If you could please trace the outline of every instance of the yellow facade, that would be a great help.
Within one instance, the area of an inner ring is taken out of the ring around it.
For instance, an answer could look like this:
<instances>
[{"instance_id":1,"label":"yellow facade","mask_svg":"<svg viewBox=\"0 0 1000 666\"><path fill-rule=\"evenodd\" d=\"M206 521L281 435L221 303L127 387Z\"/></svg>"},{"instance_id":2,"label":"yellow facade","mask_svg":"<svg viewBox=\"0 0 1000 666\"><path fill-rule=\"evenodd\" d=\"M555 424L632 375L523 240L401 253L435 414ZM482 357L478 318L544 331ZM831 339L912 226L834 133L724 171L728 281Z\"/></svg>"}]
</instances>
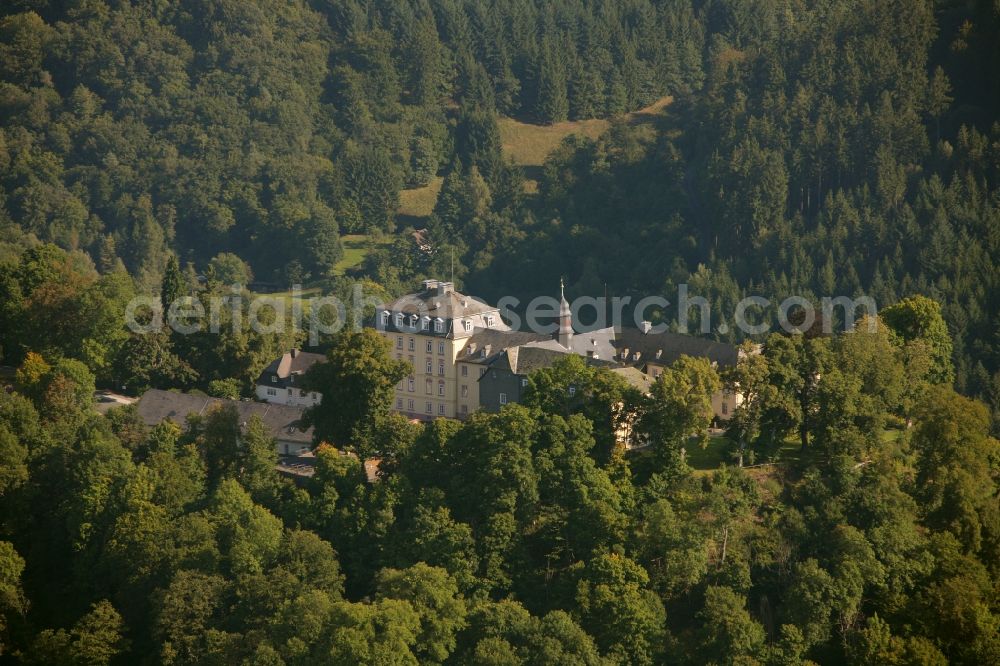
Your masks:
<instances>
[{"instance_id":1,"label":"yellow facade","mask_svg":"<svg viewBox=\"0 0 1000 666\"><path fill-rule=\"evenodd\" d=\"M475 402L460 398L456 358L464 343L462 339L458 340L415 333L379 331L390 342L391 352L395 358L411 362L413 373L396 386L394 400L394 408L407 416L424 419L440 417L462 418L460 404L465 404L469 414L478 406L478 390L475 395Z\"/></svg>"}]
</instances>

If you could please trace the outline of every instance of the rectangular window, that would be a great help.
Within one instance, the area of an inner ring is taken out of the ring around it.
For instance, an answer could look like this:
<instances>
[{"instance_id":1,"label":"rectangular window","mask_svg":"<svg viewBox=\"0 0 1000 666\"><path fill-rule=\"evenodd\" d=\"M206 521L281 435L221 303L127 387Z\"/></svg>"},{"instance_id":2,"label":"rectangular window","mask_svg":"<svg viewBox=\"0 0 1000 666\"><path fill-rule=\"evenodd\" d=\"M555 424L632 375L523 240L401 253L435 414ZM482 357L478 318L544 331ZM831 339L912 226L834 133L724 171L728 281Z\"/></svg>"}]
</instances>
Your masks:
<instances>
[{"instance_id":1,"label":"rectangular window","mask_svg":"<svg viewBox=\"0 0 1000 666\"><path fill-rule=\"evenodd\" d=\"M387 325L389 323L390 313L387 311L383 311L381 314L381 319L383 326Z\"/></svg>"},{"instance_id":2,"label":"rectangular window","mask_svg":"<svg viewBox=\"0 0 1000 666\"><path fill-rule=\"evenodd\" d=\"M415 343L414 338L410 337L408 341L408 351L414 351L415 349Z\"/></svg>"},{"instance_id":3,"label":"rectangular window","mask_svg":"<svg viewBox=\"0 0 1000 666\"><path fill-rule=\"evenodd\" d=\"M443 320L439 319L435 319L434 326L434 330L439 333L443 332Z\"/></svg>"},{"instance_id":4,"label":"rectangular window","mask_svg":"<svg viewBox=\"0 0 1000 666\"><path fill-rule=\"evenodd\" d=\"M414 410L414 400L409 398L408 403L408 411L413 412Z\"/></svg>"},{"instance_id":5,"label":"rectangular window","mask_svg":"<svg viewBox=\"0 0 1000 666\"><path fill-rule=\"evenodd\" d=\"M425 393L429 396L432 392L432 380L430 379L426 379L425 382Z\"/></svg>"},{"instance_id":6,"label":"rectangular window","mask_svg":"<svg viewBox=\"0 0 1000 666\"><path fill-rule=\"evenodd\" d=\"M570 396L574 396L576 392L576 387L572 386L570 386L568 391Z\"/></svg>"},{"instance_id":7,"label":"rectangular window","mask_svg":"<svg viewBox=\"0 0 1000 666\"><path fill-rule=\"evenodd\" d=\"M403 347L403 340L402 336L397 336L396 343L396 348L400 351Z\"/></svg>"},{"instance_id":8,"label":"rectangular window","mask_svg":"<svg viewBox=\"0 0 1000 666\"><path fill-rule=\"evenodd\" d=\"M267 388L267 395L271 396L275 396L278 394L277 393L276 389L271 388Z\"/></svg>"},{"instance_id":9,"label":"rectangular window","mask_svg":"<svg viewBox=\"0 0 1000 666\"><path fill-rule=\"evenodd\" d=\"M461 397L463 398L467 398L468 396L468 386L463 384L461 387Z\"/></svg>"},{"instance_id":10,"label":"rectangular window","mask_svg":"<svg viewBox=\"0 0 1000 666\"><path fill-rule=\"evenodd\" d=\"M438 374L439 376L443 376L445 374L445 370L444 361L439 359L438 364Z\"/></svg>"},{"instance_id":11,"label":"rectangular window","mask_svg":"<svg viewBox=\"0 0 1000 666\"><path fill-rule=\"evenodd\" d=\"M434 413L433 412L433 404L430 402L426 402L425 405L425 413L430 414Z\"/></svg>"},{"instance_id":12,"label":"rectangular window","mask_svg":"<svg viewBox=\"0 0 1000 666\"><path fill-rule=\"evenodd\" d=\"M438 395L440 396L444 396L445 394L445 384L443 381L439 381L438 386Z\"/></svg>"},{"instance_id":13,"label":"rectangular window","mask_svg":"<svg viewBox=\"0 0 1000 666\"><path fill-rule=\"evenodd\" d=\"M432 374L433 372L433 361L430 357L426 359L425 368L426 368L425 372L428 374Z\"/></svg>"},{"instance_id":14,"label":"rectangular window","mask_svg":"<svg viewBox=\"0 0 1000 666\"><path fill-rule=\"evenodd\" d=\"M464 330L469 333L472 329L472 324L471 320L463 320L463 324Z\"/></svg>"},{"instance_id":15,"label":"rectangular window","mask_svg":"<svg viewBox=\"0 0 1000 666\"><path fill-rule=\"evenodd\" d=\"M441 356L445 354L445 343L443 342L439 342L438 347L438 352Z\"/></svg>"},{"instance_id":16,"label":"rectangular window","mask_svg":"<svg viewBox=\"0 0 1000 666\"><path fill-rule=\"evenodd\" d=\"M507 403L507 394L505 393L500 393L499 396L499 401L501 405L506 405Z\"/></svg>"},{"instance_id":17,"label":"rectangular window","mask_svg":"<svg viewBox=\"0 0 1000 666\"><path fill-rule=\"evenodd\" d=\"M403 399L401 398L397 398L396 401L396 409L401 410L403 405Z\"/></svg>"},{"instance_id":18,"label":"rectangular window","mask_svg":"<svg viewBox=\"0 0 1000 666\"><path fill-rule=\"evenodd\" d=\"M438 414L442 416L446 415L445 414L445 406L443 403L438 405Z\"/></svg>"},{"instance_id":19,"label":"rectangular window","mask_svg":"<svg viewBox=\"0 0 1000 666\"><path fill-rule=\"evenodd\" d=\"M401 328L403 324L403 314L401 313L397 313L395 317L395 323L397 327Z\"/></svg>"},{"instance_id":20,"label":"rectangular window","mask_svg":"<svg viewBox=\"0 0 1000 666\"><path fill-rule=\"evenodd\" d=\"M480 368L479 371L479 376L482 377L484 376L486 372L486 368Z\"/></svg>"},{"instance_id":21,"label":"rectangular window","mask_svg":"<svg viewBox=\"0 0 1000 666\"><path fill-rule=\"evenodd\" d=\"M527 387L528 385L528 379L526 378L522 378L521 381L521 386L523 387Z\"/></svg>"},{"instance_id":22,"label":"rectangular window","mask_svg":"<svg viewBox=\"0 0 1000 666\"><path fill-rule=\"evenodd\" d=\"M271 382L273 383L277 383L278 381L278 377L272 375L271 378Z\"/></svg>"},{"instance_id":23,"label":"rectangular window","mask_svg":"<svg viewBox=\"0 0 1000 666\"><path fill-rule=\"evenodd\" d=\"M485 323L487 327L492 327L494 324L494 317L491 315L485 315Z\"/></svg>"},{"instance_id":24,"label":"rectangular window","mask_svg":"<svg viewBox=\"0 0 1000 666\"><path fill-rule=\"evenodd\" d=\"M411 375L408 379L408 391L412 393L415 389L415 380L413 376Z\"/></svg>"},{"instance_id":25,"label":"rectangular window","mask_svg":"<svg viewBox=\"0 0 1000 666\"><path fill-rule=\"evenodd\" d=\"M299 390L300 396L301 397L305 397L306 395L306 391L301 389Z\"/></svg>"},{"instance_id":26,"label":"rectangular window","mask_svg":"<svg viewBox=\"0 0 1000 666\"><path fill-rule=\"evenodd\" d=\"M431 354L433 350L433 341L427 339L426 344L426 352L427 354Z\"/></svg>"},{"instance_id":27,"label":"rectangular window","mask_svg":"<svg viewBox=\"0 0 1000 666\"><path fill-rule=\"evenodd\" d=\"M723 402L721 406L721 409L722 415L728 415L728 403L724 402Z\"/></svg>"},{"instance_id":28,"label":"rectangular window","mask_svg":"<svg viewBox=\"0 0 1000 666\"><path fill-rule=\"evenodd\" d=\"M462 364L461 369L461 375L464 377L468 376L468 366Z\"/></svg>"},{"instance_id":29,"label":"rectangular window","mask_svg":"<svg viewBox=\"0 0 1000 666\"><path fill-rule=\"evenodd\" d=\"M429 325L430 321L428 317L424 316L421 320L421 330L425 331L429 329Z\"/></svg>"}]
</instances>

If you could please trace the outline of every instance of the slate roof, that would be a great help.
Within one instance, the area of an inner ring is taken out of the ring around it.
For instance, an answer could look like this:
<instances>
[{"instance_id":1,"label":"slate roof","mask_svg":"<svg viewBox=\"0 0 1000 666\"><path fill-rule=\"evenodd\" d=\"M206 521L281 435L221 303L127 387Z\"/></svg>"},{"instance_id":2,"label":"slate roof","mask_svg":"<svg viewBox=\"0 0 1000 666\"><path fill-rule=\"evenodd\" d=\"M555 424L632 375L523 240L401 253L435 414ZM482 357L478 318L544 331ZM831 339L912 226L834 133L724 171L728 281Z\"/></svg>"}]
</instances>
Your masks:
<instances>
[{"instance_id":1,"label":"slate roof","mask_svg":"<svg viewBox=\"0 0 1000 666\"><path fill-rule=\"evenodd\" d=\"M471 321L474 326L481 327L486 325L485 315L490 315L494 317L492 326L502 331L509 328L500 316L498 308L475 297L466 295L454 290L452 283L426 280L422 291L405 295L390 303L380 305L375 312L375 327L380 330L404 333L417 333L452 338L465 336L465 331L455 329L455 321L466 319ZM426 330L422 328L420 320L424 317L428 317L432 320L439 319L445 323L444 330L437 332L433 326ZM403 313L407 317L402 326L396 324L396 313ZM387 311L391 313L388 323L382 323L382 313ZM416 315L420 319L412 320L410 315Z\"/></svg>"},{"instance_id":2,"label":"slate roof","mask_svg":"<svg viewBox=\"0 0 1000 666\"><path fill-rule=\"evenodd\" d=\"M551 336L539 333L481 328L476 328L460 350L456 360L463 362L468 362L487 365L493 362L504 350L529 343L546 341L551 340Z\"/></svg>"},{"instance_id":3,"label":"slate roof","mask_svg":"<svg viewBox=\"0 0 1000 666\"><path fill-rule=\"evenodd\" d=\"M610 371L622 377L633 387L645 394L649 393L652 385L655 380L649 375L634 367L617 367Z\"/></svg>"},{"instance_id":4,"label":"slate roof","mask_svg":"<svg viewBox=\"0 0 1000 666\"><path fill-rule=\"evenodd\" d=\"M282 355L282 357L274 361L265 369L257 380L256 384L284 388L295 385L294 377L303 375L314 364L324 361L326 357L322 354L305 352L295 349Z\"/></svg>"},{"instance_id":5,"label":"slate roof","mask_svg":"<svg viewBox=\"0 0 1000 666\"><path fill-rule=\"evenodd\" d=\"M492 369L505 370L518 375L527 375L537 370L551 367L558 359L571 353L557 343L553 346L544 341L543 343L530 343L509 348L500 354L489 364ZM589 358L583 358L587 365L598 367L611 367L616 364L611 361Z\"/></svg>"},{"instance_id":6,"label":"slate roof","mask_svg":"<svg viewBox=\"0 0 1000 666\"><path fill-rule=\"evenodd\" d=\"M142 395L138 403L138 415L147 426L153 426L167 419L184 428L188 414L203 415L219 405L233 405L239 414L240 423L245 423L254 415L260 416L271 435L276 439L283 442L311 444L313 435L313 428L303 431L299 427L303 413L303 408L285 405L215 398L178 392L150 389Z\"/></svg>"},{"instance_id":7,"label":"slate roof","mask_svg":"<svg viewBox=\"0 0 1000 666\"><path fill-rule=\"evenodd\" d=\"M667 366L673 363L683 355L706 358L722 367L734 366L738 359L738 349L734 345L671 332L655 333L645 333L635 328L624 328L616 332L614 343L617 353L615 360L625 364L642 368L651 363ZM622 353L628 349L628 356L622 359ZM638 351L639 358L634 357Z\"/></svg>"}]
</instances>

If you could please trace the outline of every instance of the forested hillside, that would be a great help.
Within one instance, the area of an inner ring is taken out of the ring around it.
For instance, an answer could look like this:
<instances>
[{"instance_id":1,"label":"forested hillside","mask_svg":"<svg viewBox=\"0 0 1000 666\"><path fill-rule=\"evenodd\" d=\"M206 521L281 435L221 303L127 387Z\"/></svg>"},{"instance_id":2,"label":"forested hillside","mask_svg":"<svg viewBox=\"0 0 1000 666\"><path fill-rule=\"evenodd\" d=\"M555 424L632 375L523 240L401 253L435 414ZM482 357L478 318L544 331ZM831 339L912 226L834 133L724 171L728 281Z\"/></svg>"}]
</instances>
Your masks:
<instances>
[{"instance_id":1,"label":"forested hillside","mask_svg":"<svg viewBox=\"0 0 1000 666\"><path fill-rule=\"evenodd\" d=\"M416 426L391 410L394 383L408 371L374 329L338 336L322 371L308 375L325 396L315 428L325 443L316 452L315 475L296 484L275 472L275 443L257 416L243 424L233 406L191 416L184 431L168 420L147 429L130 406L99 416L92 408L93 376L80 362L31 355L18 371L18 392L0 394L0 651L35 664L585 664L770 665L996 664L1000 659L1000 508L1000 442L989 437L987 409L941 384L947 354L928 365L919 351L940 343L941 320L906 343L894 327L923 308L912 300L887 313L888 324L832 338L777 335L722 378L707 360L684 357L660 376L647 397L606 369L595 370L575 355L531 376L525 402L461 422L444 419ZM695 473L688 463L706 441L714 390L738 384L748 397L731 422L732 465ZM614 435L626 413L650 446L627 456ZM372 483L358 458L380 454L379 476ZM364 410L336 409L349 400Z\"/></svg>"},{"instance_id":2,"label":"forested hillside","mask_svg":"<svg viewBox=\"0 0 1000 666\"><path fill-rule=\"evenodd\" d=\"M1000 407L997 213L1000 19L995 3L897 2L631 2L259 2L27 3L7 6L0 28L0 219L10 255L34 238L85 251L105 273L121 260L143 290L156 290L170 253L201 273L219 253L236 254L259 281L279 285L330 278L341 255L340 234L386 232L390 239L371 251L361 272L394 293L425 276L455 272L476 294L530 296L566 274L571 293L668 294L682 281L709 298L724 317L742 294L759 293L772 297L870 293L883 306L916 292L940 300L955 341L956 387ZM617 117L669 94L676 100L656 123L622 120L598 140L571 139L537 175L539 194L525 195L523 173L503 156L496 120L501 114L533 122ZM445 177L433 216L422 221L432 252L422 252L395 220L400 190L427 184L436 175Z\"/></svg>"},{"instance_id":3,"label":"forested hillside","mask_svg":"<svg viewBox=\"0 0 1000 666\"><path fill-rule=\"evenodd\" d=\"M0 5L0 504L0 662L100 666L107 664L384 664L969 665L1000 664L1000 264L1000 4L994 1L864 0L372 0L70 1L16 0ZM485 297L551 295L565 276L568 295L667 296L683 283L713 304L716 337L735 340L734 304L744 296L873 296L881 315L855 332L760 335L732 369L684 356L643 391L573 355L526 378L522 403L460 421L410 422L392 411L393 388L408 371L371 328L322 338L328 361L303 378L325 400L305 417L317 432L313 476L279 474L276 443L262 421L223 406L177 424L146 425L133 407L95 410L95 387L137 393L153 386L249 399L259 372L305 336L249 329L247 300L221 311L218 331L136 333L123 326L129 302L139 294L169 304L189 295L203 310L235 284L278 293L296 283L344 298L356 284L383 298L452 273L464 291ZM530 123L568 134L553 151L505 152L501 133ZM710 432L713 396L724 389L745 397L722 431Z\"/></svg>"},{"instance_id":4,"label":"forested hillside","mask_svg":"<svg viewBox=\"0 0 1000 666\"><path fill-rule=\"evenodd\" d=\"M700 82L702 34L690 8L656 8L650 3L542 3L414 2L258 2L34 3L6 4L0 22L0 103L3 223L109 263L119 256L131 272L152 285L159 280L169 251L202 265L218 252L231 251L246 259L260 279L279 282L326 276L339 256L338 234L380 229L391 231L401 186L423 184L453 159L455 126L467 110L484 109L546 121L612 115L643 106L667 90L689 89Z\"/></svg>"}]
</instances>

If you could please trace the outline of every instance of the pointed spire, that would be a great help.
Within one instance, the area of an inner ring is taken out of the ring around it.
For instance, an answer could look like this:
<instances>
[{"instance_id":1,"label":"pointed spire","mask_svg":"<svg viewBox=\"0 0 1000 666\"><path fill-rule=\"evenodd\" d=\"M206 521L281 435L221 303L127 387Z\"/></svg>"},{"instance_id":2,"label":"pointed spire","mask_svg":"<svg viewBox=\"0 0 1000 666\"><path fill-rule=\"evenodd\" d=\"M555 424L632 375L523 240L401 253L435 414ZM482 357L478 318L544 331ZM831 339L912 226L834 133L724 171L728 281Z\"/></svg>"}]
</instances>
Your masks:
<instances>
[{"instance_id":1,"label":"pointed spire","mask_svg":"<svg viewBox=\"0 0 1000 666\"><path fill-rule=\"evenodd\" d=\"M564 282L561 276L560 281L560 306L558 340L559 344L568 349L571 347L573 335L572 316L570 307L565 297L564 288Z\"/></svg>"}]
</instances>

